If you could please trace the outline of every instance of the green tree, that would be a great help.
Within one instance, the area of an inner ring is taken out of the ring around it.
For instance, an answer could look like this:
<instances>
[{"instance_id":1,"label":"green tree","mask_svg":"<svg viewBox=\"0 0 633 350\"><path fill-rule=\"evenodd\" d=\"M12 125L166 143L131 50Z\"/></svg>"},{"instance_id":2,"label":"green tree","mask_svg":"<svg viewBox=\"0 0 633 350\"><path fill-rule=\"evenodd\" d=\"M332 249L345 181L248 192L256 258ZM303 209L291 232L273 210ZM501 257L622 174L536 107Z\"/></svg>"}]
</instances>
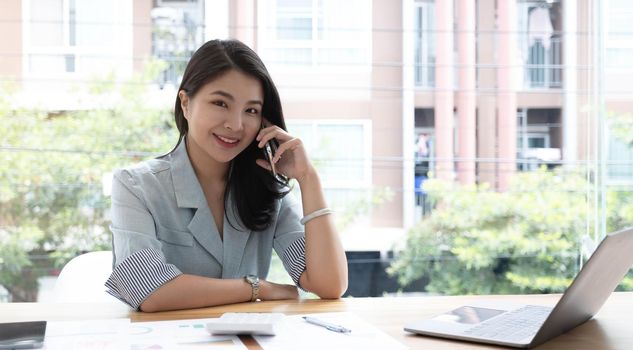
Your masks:
<instances>
[{"instance_id":1,"label":"green tree","mask_svg":"<svg viewBox=\"0 0 633 350\"><path fill-rule=\"evenodd\" d=\"M107 215L111 200L103 192L103 180L112 170L170 150L177 138L170 111L153 105L146 92L147 82L161 69L161 64L154 62L147 65L147 71L125 83L115 83L109 78L95 81L89 88L92 101L110 100L118 101L111 106L88 110L52 113L36 109L17 109L10 106L11 97L15 90L5 87L0 99L0 133L2 137L2 148L0 152L0 273L0 284L8 290L13 301L34 301L37 295L37 278L48 273L52 266L61 266L80 252L101 249L110 249L109 221Z\"/></svg>"},{"instance_id":2,"label":"green tree","mask_svg":"<svg viewBox=\"0 0 633 350\"><path fill-rule=\"evenodd\" d=\"M517 174L509 190L505 192L497 192L485 186L463 187L432 179L425 188L436 207L427 218L418 223L409 233L407 245L391 266L389 272L397 276L400 284L405 285L424 276L430 281L426 288L428 292L444 294L478 294L537 293L560 292L566 288L577 271L582 239L588 225L593 226L593 222L586 222L591 217L586 204L588 183L584 176L559 169L552 171L541 169L537 171ZM618 208L608 213L609 230L633 224L633 202L630 195L619 193L608 193L609 208Z\"/></svg>"},{"instance_id":3,"label":"green tree","mask_svg":"<svg viewBox=\"0 0 633 350\"><path fill-rule=\"evenodd\" d=\"M607 120L609 124L609 127L613 134L613 135L627 144L633 146L633 113L623 113L607 112Z\"/></svg>"}]
</instances>

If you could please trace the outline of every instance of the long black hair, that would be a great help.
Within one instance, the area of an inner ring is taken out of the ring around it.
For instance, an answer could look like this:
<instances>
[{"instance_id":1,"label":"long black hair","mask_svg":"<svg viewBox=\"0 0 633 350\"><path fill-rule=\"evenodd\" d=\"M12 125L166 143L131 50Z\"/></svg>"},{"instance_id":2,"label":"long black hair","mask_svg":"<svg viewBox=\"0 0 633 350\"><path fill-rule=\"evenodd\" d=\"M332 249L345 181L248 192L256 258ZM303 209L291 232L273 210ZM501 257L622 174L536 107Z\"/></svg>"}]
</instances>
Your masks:
<instances>
[{"instance_id":1,"label":"long black hair","mask_svg":"<svg viewBox=\"0 0 633 350\"><path fill-rule=\"evenodd\" d=\"M283 116L282 108L278 92L264 64L254 51L238 40L212 40L201 46L192 56L186 68L178 91L182 90L191 98L206 84L230 70L234 69L259 80L263 89L264 97L261 115L271 123L287 131ZM224 196L225 216L229 197L232 193L234 199L233 204L244 226L251 230L263 230L269 226L275 209L275 201L289 193L287 181L281 182L254 162L258 158L264 158L262 150L256 146L258 142L254 140L249 146L231 161ZM188 132L188 122L185 117L181 105L181 98L177 96L175 104L175 122L179 132L179 138L174 150L181 143Z\"/></svg>"}]
</instances>

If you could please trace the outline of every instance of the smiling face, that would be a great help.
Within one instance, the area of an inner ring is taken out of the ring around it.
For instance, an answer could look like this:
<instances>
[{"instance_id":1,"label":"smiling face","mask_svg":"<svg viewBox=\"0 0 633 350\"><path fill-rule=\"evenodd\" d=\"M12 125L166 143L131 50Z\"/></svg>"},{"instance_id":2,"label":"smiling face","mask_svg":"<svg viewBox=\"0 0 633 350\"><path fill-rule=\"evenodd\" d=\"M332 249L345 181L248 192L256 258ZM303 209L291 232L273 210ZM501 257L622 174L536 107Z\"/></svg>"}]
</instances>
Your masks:
<instances>
[{"instance_id":1,"label":"smiling face","mask_svg":"<svg viewBox=\"0 0 633 350\"><path fill-rule=\"evenodd\" d=\"M259 131L262 120L261 116L264 98L263 91L260 81L253 77L236 70L230 70L202 86L194 96L190 97L183 91L179 92L183 112L188 124L187 147L190 159L196 168L221 165L227 170L228 163L249 146Z\"/></svg>"}]
</instances>

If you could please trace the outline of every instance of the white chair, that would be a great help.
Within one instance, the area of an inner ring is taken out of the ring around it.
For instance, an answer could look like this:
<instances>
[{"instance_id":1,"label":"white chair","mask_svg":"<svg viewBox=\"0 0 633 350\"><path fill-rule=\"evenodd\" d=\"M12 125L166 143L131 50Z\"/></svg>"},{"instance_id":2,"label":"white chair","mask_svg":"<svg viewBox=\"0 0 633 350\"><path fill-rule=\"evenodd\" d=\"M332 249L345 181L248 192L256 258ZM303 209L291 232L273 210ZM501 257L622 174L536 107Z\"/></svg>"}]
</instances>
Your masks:
<instances>
[{"instance_id":1,"label":"white chair","mask_svg":"<svg viewBox=\"0 0 633 350\"><path fill-rule=\"evenodd\" d=\"M59 302L121 302L107 293L104 284L112 272L112 251L98 251L83 254L72 259L65 265L59 275L54 288L54 301Z\"/></svg>"}]
</instances>

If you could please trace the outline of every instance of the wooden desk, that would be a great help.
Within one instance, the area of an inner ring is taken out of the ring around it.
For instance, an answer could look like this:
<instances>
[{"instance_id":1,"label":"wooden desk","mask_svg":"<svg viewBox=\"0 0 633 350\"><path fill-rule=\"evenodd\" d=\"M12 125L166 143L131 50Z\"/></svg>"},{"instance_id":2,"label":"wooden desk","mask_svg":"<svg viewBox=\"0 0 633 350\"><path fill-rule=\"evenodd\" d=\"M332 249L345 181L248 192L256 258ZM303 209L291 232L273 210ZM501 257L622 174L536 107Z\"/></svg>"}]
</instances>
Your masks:
<instances>
[{"instance_id":1,"label":"wooden desk","mask_svg":"<svg viewBox=\"0 0 633 350\"><path fill-rule=\"evenodd\" d=\"M41 319L52 320L72 320L98 318L129 318L133 321L149 321L217 317L225 312L282 312L286 314L293 314L346 311L353 312L412 349L500 349L500 347L445 340L409 334L403 331L403 324L450 310L472 300L496 298L517 302L553 306L561 295L523 295L519 296L466 296L432 297L370 298L349 298L331 301L321 300L280 301L236 304L232 305L199 309L148 314L131 311L122 304L54 304L18 303L0 304L0 322L35 320ZM633 349L633 292L627 293L613 293L596 317L566 334L560 336L542 345L537 349ZM250 349L259 349L256 343L249 337L242 338Z\"/></svg>"}]
</instances>

